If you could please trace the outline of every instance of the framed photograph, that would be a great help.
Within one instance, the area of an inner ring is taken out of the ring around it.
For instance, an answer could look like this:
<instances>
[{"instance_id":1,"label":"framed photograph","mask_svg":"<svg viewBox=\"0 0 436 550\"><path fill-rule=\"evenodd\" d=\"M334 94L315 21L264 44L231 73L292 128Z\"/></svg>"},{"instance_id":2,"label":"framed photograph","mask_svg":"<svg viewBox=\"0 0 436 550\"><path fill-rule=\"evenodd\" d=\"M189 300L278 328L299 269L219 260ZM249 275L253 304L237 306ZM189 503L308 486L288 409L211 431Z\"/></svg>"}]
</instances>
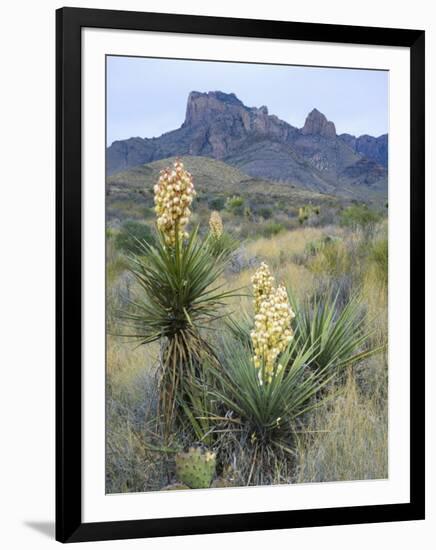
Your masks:
<instances>
[{"instance_id":1,"label":"framed photograph","mask_svg":"<svg viewBox=\"0 0 436 550\"><path fill-rule=\"evenodd\" d=\"M424 519L424 31L413 30L64 8L57 11L57 500L56 539L68 542Z\"/></svg>"}]
</instances>

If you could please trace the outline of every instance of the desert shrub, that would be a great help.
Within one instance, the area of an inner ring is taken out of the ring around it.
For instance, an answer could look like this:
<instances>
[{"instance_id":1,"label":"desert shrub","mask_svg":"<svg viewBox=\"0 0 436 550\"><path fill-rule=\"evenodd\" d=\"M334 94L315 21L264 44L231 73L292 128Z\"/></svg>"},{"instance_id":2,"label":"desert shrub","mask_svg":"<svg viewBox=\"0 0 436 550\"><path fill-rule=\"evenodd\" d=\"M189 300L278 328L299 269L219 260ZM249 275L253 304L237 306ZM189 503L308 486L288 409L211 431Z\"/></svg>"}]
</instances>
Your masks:
<instances>
[{"instance_id":1,"label":"desert shrub","mask_svg":"<svg viewBox=\"0 0 436 550\"><path fill-rule=\"evenodd\" d=\"M128 254L139 254L142 250L141 242L153 244L154 240L154 236L150 227L142 223L134 221L126 221L122 226L120 230L115 237L115 245L117 249Z\"/></svg>"},{"instance_id":2,"label":"desert shrub","mask_svg":"<svg viewBox=\"0 0 436 550\"><path fill-rule=\"evenodd\" d=\"M223 210L225 207L225 201L224 197L213 197L208 200L208 205L210 210L214 210L219 211Z\"/></svg>"},{"instance_id":3,"label":"desert shrub","mask_svg":"<svg viewBox=\"0 0 436 550\"><path fill-rule=\"evenodd\" d=\"M352 205L341 211L340 216L340 225L344 227L349 227L355 229L361 227L365 228L369 226L374 225L380 220L380 215L377 213L371 210L365 205Z\"/></svg>"},{"instance_id":4,"label":"desert shrub","mask_svg":"<svg viewBox=\"0 0 436 550\"><path fill-rule=\"evenodd\" d=\"M244 201L243 197L235 195L227 198L225 205L226 209L233 213L234 215L238 215L239 216L243 215L244 209Z\"/></svg>"},{"instance_id":5,"label":"desert shrub","mask_svg":"<svg viewBox=\"0 0 436 550\"><path fill-rule=\"evenodd\" d=\"M158 490L167 483L166 458L150 452L145 445L148 431L154 431L157 400L157 390L155 382L155 364L158 350L156 346L131 348L120 338L109 334L107 340L106 433L106 488L109 493L135 492L149 490Z\"/></svg>"},{"instance_id":6,"label":"desert shrub","mask_svg":"<svg viewBox=\"0 0 436 550\"><path fill-rule=\"evenodd\" d=\"M337 237L325 235L320 238L310 241L305 245L303 253L300 253L293 256L293 260L297 263L303 265L307 264L307 262L318 254L322 252L326 245L335 242L337 243L341 240Z\"/></svg>"},{"instance_id":7,"label":"desert shrub","mask_svg":"<svg viewBox=\"0 0 436 550\"><path fill-rule=\"evenodd\" d=\"M151 420L146 415L146 402L144 396L149 396L151 383L153 379L148 373L141 372L135 375L127 384L114 384L110 375L107 383L106 410L107 435L106 444L106 490L110 493L136 492L146 490L159 490L167 481L164 457L151 453L145 444L144 425Z\"/></svg>"},{"instance_id":8,"label":"desert shrub","mask_svg":"<svg viewBox=\"0 0 436 550\"><path fill-rule=\"evenodd\" d=\"M346 273L350 272L353 266L349 252L345 243L340 239L332 239L323 242L318 251L315 255L309 255L307 263L307 266L310 270L319 275L326 275L337 278Z\"/></svg>"},{"instance_id":9,"label":"desert shrub","mask_svg":"<svg viewBox=\"0 0 436 550\"><path fill-rule=\"evenodd\" d=\"M262 225L261 229L261 233L263 237L268 238L275 236L283 230L284 228L283 224L275 222L276 221L272 221Z\"/></svg>"},{"instance_id":10,"label":"desert shrub","mask_svg":"<svg viewBox=\"0 0 436 550\"><path fill-rule=\"evenodd\" d=\"M273 213L272 209L268 207L260 207L257 211L257 215L267 220L271 218Z\"/></svg>"}]
</instances>

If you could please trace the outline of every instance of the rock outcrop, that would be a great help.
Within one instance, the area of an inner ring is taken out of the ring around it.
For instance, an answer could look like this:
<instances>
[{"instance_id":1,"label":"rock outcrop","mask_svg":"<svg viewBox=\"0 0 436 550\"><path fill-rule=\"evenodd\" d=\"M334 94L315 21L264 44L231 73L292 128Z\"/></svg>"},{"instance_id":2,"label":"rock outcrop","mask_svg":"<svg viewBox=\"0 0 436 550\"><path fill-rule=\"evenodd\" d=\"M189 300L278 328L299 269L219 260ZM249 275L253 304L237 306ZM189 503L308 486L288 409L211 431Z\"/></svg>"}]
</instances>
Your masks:
<instances>
[{"instance_id":1,"label":"rock outcrop","mask_svg":"<svg viewBox=\"0 0 436 550\"><path fill-rule=\"evenodd\" d=\"M336 138L336 129L334 123L330 121L329 122L323 113L319 112L315 107L309 114L306 119L304 126L300 132L304 135L315 135L333 139Z\"/></svg>"},{"instance_id":2,"label":"rock outcrop","mask_svg":"<svg viewBox=\"0 0 436 550\"><path fill-rule=\"evenodd\" d=\"M224 161L241 169L251 176L265 179L287 181L311 190L332 193L341 191L337 186L358 185L369 185L384 188L387 184L387 159L388 135L378 137L366 136L355 137L348 134L337 136L334 123L316 108L308 114L303 128L299 129L269 113L267 107L247 107L235 94L216 91L205 93L194 91L188 97L185 120L180 128L156 138L143 138L137 137L115 142L107 149L107 171L108 175L160 159L180 155L205 156Z\"/></svg>"}]
</instances>

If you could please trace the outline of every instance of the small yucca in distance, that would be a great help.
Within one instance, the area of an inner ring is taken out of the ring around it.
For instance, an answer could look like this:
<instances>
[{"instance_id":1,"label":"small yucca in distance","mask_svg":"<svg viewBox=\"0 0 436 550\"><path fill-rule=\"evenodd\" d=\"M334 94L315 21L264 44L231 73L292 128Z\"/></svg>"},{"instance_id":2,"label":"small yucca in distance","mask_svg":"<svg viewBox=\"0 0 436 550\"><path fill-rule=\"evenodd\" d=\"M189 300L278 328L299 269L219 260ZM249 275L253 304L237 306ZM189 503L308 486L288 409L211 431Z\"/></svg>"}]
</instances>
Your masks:
<instances>
[{"instance_id":1,"label":"small yucca in distance","mask_svg":"<svg viewBox=\"0 0 436 550\"><path fill-rule=\"evenodd\" d=\"M213 238L218 239L222 236L224 230L223 226L223 222L221 217L218 211L212 211L211 216L210 214L209 224L210 232Z\"/></svg>"},{"instance_id":2,"label":"small yucca in distance","mask_svg":"<svg viewBox=\"0 0 436 550\"><path fill-rule=\"evenodd\" d=\"M221 255L230 256L237 247L237 243L229 234L225 232L222 218L218 211L212 211L209 221L209 233L207 241L207 245L212 256L217 257Z\"/></svg>"}]
</instances>

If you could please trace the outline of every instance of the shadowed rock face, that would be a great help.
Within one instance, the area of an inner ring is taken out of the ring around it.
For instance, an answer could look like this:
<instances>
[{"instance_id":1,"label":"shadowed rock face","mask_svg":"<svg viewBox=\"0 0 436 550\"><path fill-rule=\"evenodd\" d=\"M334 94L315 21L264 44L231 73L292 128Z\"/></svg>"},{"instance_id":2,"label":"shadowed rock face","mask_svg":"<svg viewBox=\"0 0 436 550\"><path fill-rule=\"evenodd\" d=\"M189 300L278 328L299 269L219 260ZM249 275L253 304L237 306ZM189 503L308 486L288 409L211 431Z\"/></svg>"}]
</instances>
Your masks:
<instances>
[{"instance_id":1,"label":"shadowed rock face","mask_svg":"<svg viewBox=\"0 0 436 550\"><path fill-rule=\"evenodd\" d=\"M388 168L388 135L386 134L376 137L365 135L356 138L355 136L348 134L341 134L339 137L355 151L359 154L365 157L376 162L385 168Z\"/></svg>"},{"instance_id":2,"label":"shadowed rock face","mask_svg":"<svg viewBox=\"0 0 436 550\"><path fill-rule=\"evenodd\" d=\"M247 107L234 94L215 91L204 93L193 91L188 96L185 120L180 128L151 139L137 137L115 142L107 149L107 171L109 175L135 166L176 155L204 156L222 160L241 169L251 176L274 180L288 181L311 190L340 194L343 187L349 185L375 185L381 188L387 185L387 135L376 138L369 136L356 137L346 134L336 135L335 125L315 108L309 113L301 130L269 113L267 107ZM362 159L373 161L372 163L360 163ZM370 174L365 178L366 168Z\"/></svg>"},{"instance_id":3,"label":"shadowed rock face","mask_svg":"<svg viewBox=\"0 0 436 550\"><path fill-rule=\"evenodd\" d=\"M297 129L274 116L269 116L267 107L253 108L246 107L234 94L226 94L222 92L211 92L207 93L191 92L188 99L185 121L181 128L189 129L193 138L189 153L193 155L209 155L217 159L224 159L237 150L250 138L262 139L266 137L272 140L287 141L289 137L296 133Z\"/></svg>"}]
</instances>

